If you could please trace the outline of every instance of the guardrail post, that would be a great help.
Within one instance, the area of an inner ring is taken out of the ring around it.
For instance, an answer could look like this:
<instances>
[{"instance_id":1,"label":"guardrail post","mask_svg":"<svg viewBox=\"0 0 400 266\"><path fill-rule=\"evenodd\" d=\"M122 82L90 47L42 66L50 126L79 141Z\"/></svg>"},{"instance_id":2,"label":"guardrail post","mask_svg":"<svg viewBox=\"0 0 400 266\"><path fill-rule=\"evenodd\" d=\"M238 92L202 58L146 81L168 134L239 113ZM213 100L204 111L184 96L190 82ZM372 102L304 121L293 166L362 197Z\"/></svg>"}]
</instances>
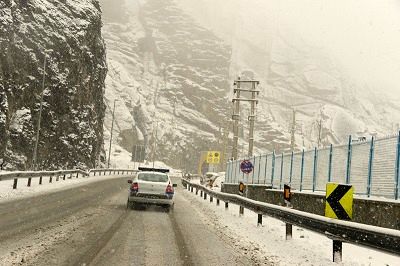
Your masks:
<instances>
[{"instance_id":1,"label":"guardrail post","mask_svg":"<svg viewBox=\"0 0 400 266\"><path fill-rule=\"evenodd\" d=\"M193 193L193 185L191 188L191 193Z\"/></svg>"},{"instance_id":2,"label":"guardrail post","mask_svg":"<svg viewBox=\"0 0 400 266\"><path fill-rule=\"evenodd\" d=\"M70 173L69 179L72 179L72 173Z\"/></svg>"},{"instance_id":3,"label":"guardrail post","mask_svg":"<svg viewBox=\"0 0 400 266\"><path fill-rule=\"evenodd\" d=\"M316 187L316 183L317 169L318 152L316 146L314 149L314 156L313 173L313 178L312 191L314 192Z\"/></svg>"},{"instance_id":4,"label":"guardrail post","mask_svg":"<svg viewBox=\"0 0 400 266\"><path fill-rule=\"evenodd\" d=\"M40 176L39 179L39 185L42 185L42 176Z\"/></svg>"},{"instance_id":5,"label":"guardrail post","mask_svg":"<svg viewBox=\"0 0 400 266\"><path fill-rule=\"evenodd\" d=\"M18 179L16 178L14 178L13 187L13 189L17 189L17 187Z\"/></svg>"},{"instance_id":6,"label":"guardrail post","mask_svg":"<svg viewBox=\"0 0 400 266\"><path fill-rule=\"evenodd\" d=\"M280 180L279 189L282 189L283 171L284 161L284 155L282 152L281 159L281 163L280 176Z\"/></svg>"},{"instance_id":7,"label":"guardrail post","mask_svg":"<svg viewBox=\"0 0 400 266\"><path fill-rule=\"evenodd\" d=\"M93 172L94 176L96 176L96 172L95 171ZM90 176L90 173L89 174ZM101 175L101 174L100 173L100 175Z\"/></svg>"},{"instance_id":8,"label":"guardrail post","mask_svg":"<svg viewBox=\"0 0 400 266\"><path fill-rule=\"evenodd\" d=\"M49 183L52 183L52 175L50 175L49 179Z\"/></svg>"},{"instance_id":9,"label":"guardrail post","mask_svg":"<svg viewBox=\"0 0 400 266\"><path fill-rule=\"evenodd\" d=\"M218 207L220 205L220 201L217 197L216 204Z\"/></svg>"},{"instance_id":10,"label":"guardrail post","mask_svg":"<svg viewBox=\"0 0 400 266\"><path fill-rule=\"evenodd\" d=\"M204 191L200 190L200 197L203 197L203 192Z\"/></svg>"},{"instance_id":11,"label":"guardrail post","mask_svg":"<svg viewBox=\"0 0 400 266\"><path fill-rule=\"evenodd\" d=\"M66 178L66 174L63 175L63 180L67 179Z\"/></svg>"},{"instance_id":12,"label":"guardrail post","mask_svg":"<svg viewBox=\"0 0 400 266\"><path fill-rule=\"evenodd\" d=\"M330 144L329 160L328 167L328 182L331 182L332 170L332 166L333 150L333 146L334 145Z\"/></svg>"},{"instance_id":13,"label":"guardrail post","mask_svg":"<svg viewBox=\"0 0 400 266\"><path fill-rule=\"evenodd\" d=\"M373 159L374 157L374 138L372 135L370 146L369 162L368 167L368 173L367 190L367 196L370 197L371 195L372 176Z\"/></svg>"},{"instance_id":14,"label":"guardrail post","mask_svg":"<svg viewBox=\"0 0 400 266\"><path fill-rule=\"evenodd\" d=\"M31 185L31 179L33 178L29 177L28 180L27 186L30 187Z\"/></svg>"},{"instance_id":15,"label":"guardrail post","mask_svg":"<svg viewBox=\"0 0 400 266\"><path fill-rule=\"evenodd\" d=\"M273 150L272 157L272 162L271 177L271 184L273 188L274 175L275 169L275 150Z\"/></svg>"},{"instance_id":16,"label":"guardrail post","mask_svg":"<svg viewBox=\"0 0 400 266\"><path fill-rule=\"evenodd\" d=\"M79 172L77 172L76 177L77 179L79 176Z\"/></svg>"},{"instance_id":17,"label":"guardrail post","mask_svg":"<svg viewBox=\"0 0 400 266\"><path fill-rule=\"evenodd\" d=\"M198 188L196 188L196 190L195 194L198 195Z\"/></svg>"},{"instance_id":18,"label":"guardrail post","mask_svg":"<svg viewBox=\"0 0 400 266\"><path fill-rule=\"evenodd\" d=\"M290 169L289 180L289 184L291 184L292 180L293 165L294 153L292 150L291 155Z\"/></svg>"},{"instance_id":19,"label":"guardrail post","mask_svg":"<svg viewBox=\"0 0 400 266\"><path fill-rule=\"evenodd\" d=\"M244 207L243 206L239 206L239 214L240 216L244 214Z\"/></svg>"},{"instance_id":20,"label":"guardrail post","mask_svg":"<svg viewBox=\"0 0 400 266\"><path fill-rule=\"evenodd\" d=\"M351 135L349 135L348 148L347 166L346 177L346 184L350 184L351 165L352 151L352 144L351 146L352 139Z\"/></svg>"},{"instance_id":21,"label":"guardrail post","mask_svg":"<svg viewBox=\"0 0 400 266\"><path fill-rule=\"evenodd\" d=\"M304 172L304 160L305 152L303 148L302 153L301 167L300 180L300 191L302 191L303 180Z\"/></svg>"},{"instance_id":22,"label":"guardrail post","mask_svg":"<svg viewBox=\"0 0 400 266\"><path fill-rule=\"evenodd\" d=\"M333 240L333 262L342 262L342 241L337 240Z\"/></svg>"},{"instance_id":23,"label":"guardrail post","mask_svg":"<svg viewBox=\"0 0 400 266\"><path fill-rule=\"evenodd\" d=\"M292 239L292 224L290 224L286 223L286 240L288 240Z\"/></svg>"},{"instance_id":24,"label":"guardrail post","mask_svg":"<svg viewBox=\"0 0 400 266\"><path fill-rule=\"evenodd\" d=\"M395 191L394 195L396 200L398 200L400 195L400 174L400 133L399 131L398 139L396 155L395 180Z\"/></svg>"},{"instance_id":25,"label":"guardrail post","mask_svg":"<svg viewBox=\"0 0 400 266\"><path fill-rule=\"evenodd\" d=\"M204 192L204 200L208 199L207 198L207 194L208 193Z\"/></svg>"},{"instance_id":26,"label":"guardrail post","mask_svg":"<svg viewBox=\"0 0 400 266\"><path fill-rule=\"evenodd\" d=\"M257 226L261 226L262 224L262 214L258 214L257 222Z\"/></svg>"},{"instance_id":27,"label":"guardrail post","mask_svg":"<svg viewBox=\"0 0 400 266\"><path fill-rule=\"evenodd\" d=\"M228 204L230 203L226 202L225 203L225 210L229 209L228 208Z\"/></svg>"},{"instance_id":28,"label":"guardrail post","mask_svg":"<svg viewBox=\"0 0 400 266\"><path fill-rule=\"evenodd\" d=\"M56 179L56 181L59 181L59 174L57 174Z\"/></svg>"},{"instance_id":29,"label":"guardrail post","mask_svg":"<svg viewBox=\"0 0 400 266\"><path fill-rule=\"evenodd\" d=\"M213 202L213 198L210 194L210 202Z\"/></svg>"}]
</instances>

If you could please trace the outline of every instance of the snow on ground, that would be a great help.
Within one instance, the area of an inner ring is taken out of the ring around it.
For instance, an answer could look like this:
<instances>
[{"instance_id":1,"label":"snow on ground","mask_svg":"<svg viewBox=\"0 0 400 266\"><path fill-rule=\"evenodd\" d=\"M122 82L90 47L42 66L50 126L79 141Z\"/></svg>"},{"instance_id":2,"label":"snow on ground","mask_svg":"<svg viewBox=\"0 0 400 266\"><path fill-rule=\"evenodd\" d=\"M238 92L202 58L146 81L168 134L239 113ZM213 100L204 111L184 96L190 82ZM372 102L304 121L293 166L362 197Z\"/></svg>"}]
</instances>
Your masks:
<instances>
[{"instance_id":1,"label":"snow on ground","mask_svg":"<svg viewBox=\"0 0 400 266\"><path fill-rule=\"evenodd\" d=\"M239 216L239 206L233 204L229 204L229 209L225 211L223 201L219 207L198 196L185 190L184 195L190 200L194 202L193 206L199 208L208 215L211 224L234 240L236 245L252 247L244 250L245 253L262 258L267 257L270 262L271 260L278 265L372 265L399 265L400 257L362 247L344 243L343 246L343 262L339 264L332 262L332 240L319 234L294 226L293 227L293 239L285 241L285 223L271 217L263 216L263 226L257 226L257 214L251 211L246 209L243 216Z\"/></svg>"},{"instance_id":2,"label":"snow on ground","mask_svg":"<svg viewBox=\"0 0 400 266\"><path fill-rule=\"evenodd\" d=\"M100 181L106 179L118 178L123 177L123 175L107 176L98 176L83 177L79 176L79 179L74 176L70 179L66 178L66 180L59 179L59 181L56 181L56 176L53 176L53 182L49 184L49 177L47 176L43 177L42 185L39 185L39 178L33 178L32 180L31 187L27 187L27 183L28 179L24 178L18 179L18 185L17 189L13 189L13 180L0 181L0 202L17 199L40 195L43 194L67 189L91 183Z\"/></svg>"}]
</instances>

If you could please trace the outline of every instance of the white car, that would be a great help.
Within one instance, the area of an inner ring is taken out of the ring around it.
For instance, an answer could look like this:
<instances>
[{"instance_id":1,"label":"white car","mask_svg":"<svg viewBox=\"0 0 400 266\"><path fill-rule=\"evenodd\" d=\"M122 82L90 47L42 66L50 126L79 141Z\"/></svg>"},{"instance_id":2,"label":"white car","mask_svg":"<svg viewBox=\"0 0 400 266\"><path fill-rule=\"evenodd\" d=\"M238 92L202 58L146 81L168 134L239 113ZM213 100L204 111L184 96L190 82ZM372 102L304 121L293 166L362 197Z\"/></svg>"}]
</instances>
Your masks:
<instances>
[{"instance_id":1,"label":"white car","mask_svg":"<svg viewBox=\"0 0 400 266\"><path fill-rule=\"evenodd\" d=\"M139 171L140 170L137 174L132 180L128 180L128 183L131 184L128 197L127 204L127 208L131 208L138 204L149 204L162 206L168 208L173 207L174 201L174 189L177 185L172 183L170 178L168 174L169 170L167 169L160 169L139 167Z\"/></svg>"}]
</instances>

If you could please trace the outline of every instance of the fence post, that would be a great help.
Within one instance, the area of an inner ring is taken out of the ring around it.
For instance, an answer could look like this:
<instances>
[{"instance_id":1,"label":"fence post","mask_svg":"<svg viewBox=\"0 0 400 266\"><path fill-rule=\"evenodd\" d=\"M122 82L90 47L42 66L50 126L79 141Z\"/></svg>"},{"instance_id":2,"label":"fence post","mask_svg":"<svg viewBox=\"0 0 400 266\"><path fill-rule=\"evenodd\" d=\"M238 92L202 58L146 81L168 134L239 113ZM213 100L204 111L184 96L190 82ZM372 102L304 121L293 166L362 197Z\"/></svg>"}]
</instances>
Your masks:
<instances>
[{"instance_id":1,"label":"fence post","mask_svg":"<svg viewBox=\"0 0 400 266\"><path fill-rule=\"evenodd\" d=\"M13 189L17 189L17 186L18 180L19 179L15 178L13 184Z\"/></svg>"},{"instance_id":2,"label":"fence post","mask_svg":"<svg viewBox=\"0 0 400 266\"><path fill-rule=\"evenodd\" d=\"M294 155L294 154L293 150L291 153L291 158L290 169L289 180L290 185L292 181L293 163Z\"/></svg>"},{"instance_id":3,"label":"fence post","mask_svg":"<svg viewBox=\"0 0 400 266\"><path fill-rule=\"evenodd\" d=\"M283 170L284 162L283 164L284 160L284 155L282 152L281 158L281 162L280 177L280 182L279 189L282 189L282 184L283 174Z\"/></svg>"},{"instance_id":4,"label":"fence post","mask_svg":"<svg viewBox=\"0 0 400 266\"><path fill-rule=\"evenodd\" d=\"M396 158L395 183L395 198L396 200L399 199L399 194L400 194L399 190L400 176L400 132L399 132L397 144Z\"/></svg>"},{"instance_id":5,"label":"fence post","mask_svg":"<svg viewBox=\"0 0 400 266\"><path fill-rule=\"evenodd\" d=\"M39 181L39 185L42 185L42 176L40 176Z\"/></svg>"},{"instance_id":6,"label":"fence post","mask_svg":"<svg viewBox=\"0 0 400 266\"><path fill-rule=\"evenodd\" d=\"M253 158L254 166L253 164L252 178L252 185L254 182L254 170L256 165L256 161L255 157L256 159L255 155Z\"/></svg>"},{"instance_id":7,"label":"fence post","mask_svg":"<svg viewBox=\"0 0 400 266\"><path fill-rule=\"evenodd\" d=\"M266 184L267 174L267 168L268 158L268 154L266 154L265 168L264 175L264 184Z\"/></svg>"},{"instance_id":8,"label":"fence post","mask_svg":"<svg viewBox=\"0 0 400 266\"><path fill-rule=\"evenodd\" d=\"M262 156L260 154L259 156L259 162L258 167L259 165L258 170L258 175L257 179L258 177L258 182L256 183L260 184L260 172L261 168L260 170L261 166L261 160Z\"/></svg>"},{"instance_id":9,"label":"fence post","mask_svg":"<svg viewBox=\"0 0 400 266\"><path fill-rule=\"evenodd\" d=\"M331 182L332 166L333 150L333 146L334 145L330 144L329 160L328 167L328 183Z\"/></svg>"},{"instance_id":10,"label":"fence post","mask_svg":"<svg viewBox=\"0 0 400 266\"><path fill-rule=\"evenodd\" d=\"M371 196L371 192L372 176L373 159L374 157L374 138L372 135L370 146L369 162L368 167L368 175L367 192L367 196L369 197Z\"/></svg>"},{"instance_id":11,"label":"fence post","mask_svg":"<svg viewBox=\"0 0 400 266\"><path fill-rule=\"evenodd\" d=\"M352 139L351 135L349 135L348 148L347 166L346 177L346 184L350 184L351 165L352 151L352 147L351 143Z\"/></svg>"},{"instance_id":12,"label":"fence post","mask_svg":"<svg viewBox=\"0 0 400 266\"><path fill-rule=\"evenodd\" d=\"M314 157L313 174L313 184L312 189L313 193L315 191L316 183L317 167L317 162L318 158L317 160L318 155L317 157L318 152L316 147L315 146L314 153Z\"/></svg>"},{"instance_id":13,"label":"fence post","mask_svg":"<svg viewBox=\"0 0 400 266\"><path fill-rule=\"evenodd\" d=\"M302 153L301 167L300 180L300 191L302 191L303 178L304 172L304 158L305 152L303 148Z\"/></svg>"},{"instance_id":14,"label":"fence post","mask_svg":"<svg viewBox=\"0 0 400 266\"><path fill-rule=\"evenodd\" d=\"M32 178L30 177L29 176L27 186L30 187L31 186L31 182Z\"/></svg>"},{"instance_id":15,"label":"fence post","mask_svg":"<svg viewBox=\"0 0 400 266\"><path fill-rule=\"evenodd\" d=\"M274 149L272 156L272 162L271 177L271 184L273 188L274 175L275 169L275 151Z\"/></svg>"},{"instance_id":16,"label":"fence post","mask_svg":"<svg viewBox=\"0 0 400 266\"><path fill-rule=\"evenodd\" d=\"M232 173L232 183L236 183L236 171L237 173L236 164L236 160L234 161L232 161L232 171L231 169Z\"/></svg>"},{"instance_id":17,"label":"fence post","mask_svg":"<svg viewBox=\"0 0 400 266\"><path fill-rule=\"evenodd\" d=\"M63 180L67 179L66 178L66 174L63 175Z\"/></svg>"}]
</instances>

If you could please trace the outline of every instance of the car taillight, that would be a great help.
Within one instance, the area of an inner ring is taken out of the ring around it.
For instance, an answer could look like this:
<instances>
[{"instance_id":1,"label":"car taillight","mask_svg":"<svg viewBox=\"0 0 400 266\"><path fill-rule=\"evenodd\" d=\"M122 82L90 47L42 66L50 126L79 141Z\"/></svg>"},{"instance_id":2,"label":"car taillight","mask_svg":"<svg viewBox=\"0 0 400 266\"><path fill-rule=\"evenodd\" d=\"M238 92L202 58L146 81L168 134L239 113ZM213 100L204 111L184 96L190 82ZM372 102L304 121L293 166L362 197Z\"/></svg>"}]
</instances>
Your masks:
<instances>
[{"instance_id":1,"label":"car taillight","mask_svg":"<svg viewBox=\"0 0 400 266\"><path fill-rule=\"evenodd\" d=\"M174 192L173 188L169 183L166 188L166 193L169 194L173 194Z\"/></svg>"},{"instance_id":2,"label":"car taillight","mask_svg":"<svg viewBox=\"0 0 400 266\"><path fill-rule=\"evenodd\" d=\"M136 182L131 185L131 190L135 192L138 192L139 188L138 182L137 184Z\"/></svg>"}]
</instances>

